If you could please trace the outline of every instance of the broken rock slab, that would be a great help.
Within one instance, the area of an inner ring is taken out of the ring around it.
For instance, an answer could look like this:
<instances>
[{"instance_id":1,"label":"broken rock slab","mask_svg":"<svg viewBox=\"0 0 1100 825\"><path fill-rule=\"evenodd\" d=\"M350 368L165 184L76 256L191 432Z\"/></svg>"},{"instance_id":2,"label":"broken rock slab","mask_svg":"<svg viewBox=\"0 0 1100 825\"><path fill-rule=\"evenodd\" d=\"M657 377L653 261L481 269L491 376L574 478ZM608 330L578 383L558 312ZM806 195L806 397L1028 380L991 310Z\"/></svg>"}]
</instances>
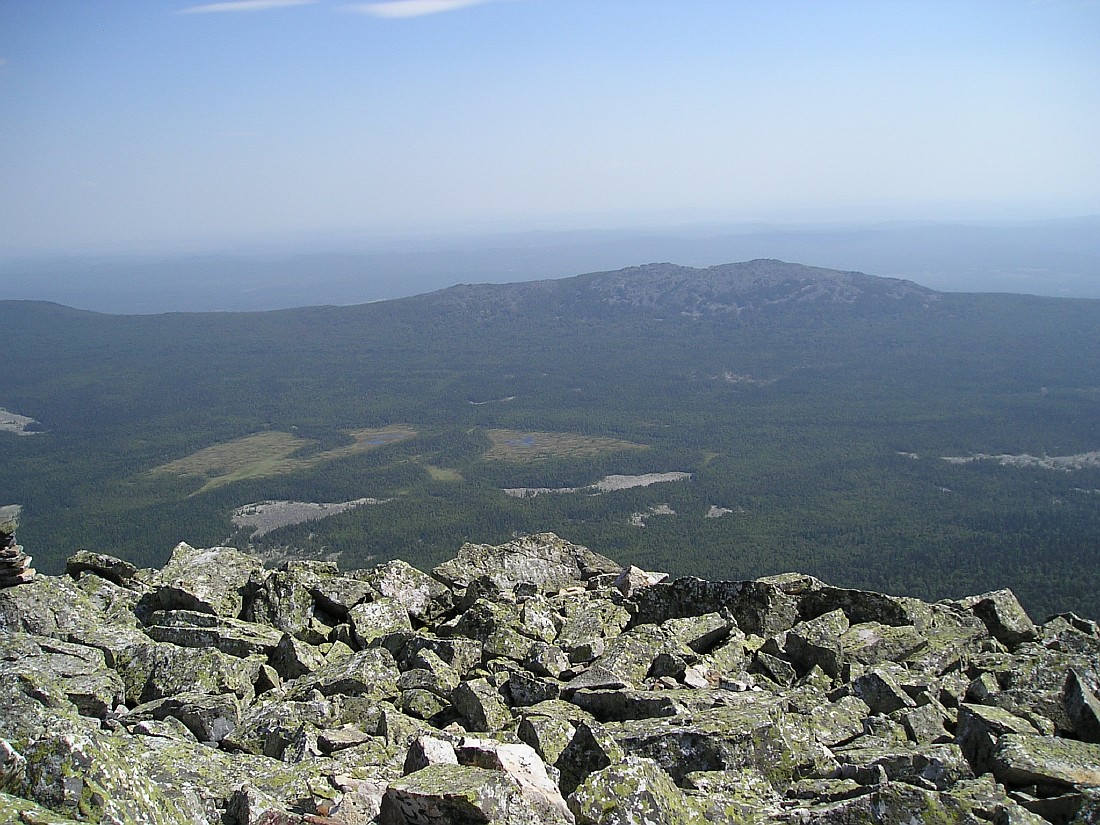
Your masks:
<instances>
[{"instance_id":1,"label":"broken rock slab","mask_svg":"<svg viewBox=\"0 0 1100 825\"><path fill-rule=\"evenodd\" d=\"M149 610L191 610L235 619L241 614L248 585L253 576L264 569L259 559L229 547L198 549L182 542L174 548L167 564L153 578L151 591L142 599L142 606Z\"/></svg>"},{"instance_id":2,"label":"broken rock slab","mask_svg":"<svg viewBox=\"0 0 1100 825\"><path fill-rule=\"evenodd\" d=\"M572 825L572 818L548 818L545 811L538 811L529 804L518 785L500 771L464 765L434 764L390 783L382 799L378 821L380 825L431 825L447 823L484 823L488 825Z\"/></svg>"}]
</instances>

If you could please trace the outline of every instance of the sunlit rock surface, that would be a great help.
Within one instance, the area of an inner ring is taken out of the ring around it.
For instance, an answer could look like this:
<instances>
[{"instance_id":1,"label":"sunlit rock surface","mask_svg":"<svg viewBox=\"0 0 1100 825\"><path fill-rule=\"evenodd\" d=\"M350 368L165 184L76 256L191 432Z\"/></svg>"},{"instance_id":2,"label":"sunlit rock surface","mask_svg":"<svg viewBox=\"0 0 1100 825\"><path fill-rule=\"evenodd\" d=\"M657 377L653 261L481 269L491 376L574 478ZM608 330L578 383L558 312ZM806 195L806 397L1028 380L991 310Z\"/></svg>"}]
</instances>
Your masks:
<instances>
[{"instance_id":1,"label":"sunlit rock surface","mask_svg":"<svg viewBox=\"0 0 1100 825\"><path fill-rule=\"evenodd\" d=\"M274 571L232 548L177 547L164 570L139 570L105 553L82 551L70 560L65 577L40 577L0 592L0 821L260 825L448 825L452 823L623 825L634 823L1089 823L1100 819L1100 628L1070 613L1036 624L1007 590L936 604L837 587L791 573L748 582L676 579L616 564L588 549L545 533L496 547L468 544L429 575L394 560L369 571L340 571L330 562L289 562Z\"/></svg>"}]
</instances>

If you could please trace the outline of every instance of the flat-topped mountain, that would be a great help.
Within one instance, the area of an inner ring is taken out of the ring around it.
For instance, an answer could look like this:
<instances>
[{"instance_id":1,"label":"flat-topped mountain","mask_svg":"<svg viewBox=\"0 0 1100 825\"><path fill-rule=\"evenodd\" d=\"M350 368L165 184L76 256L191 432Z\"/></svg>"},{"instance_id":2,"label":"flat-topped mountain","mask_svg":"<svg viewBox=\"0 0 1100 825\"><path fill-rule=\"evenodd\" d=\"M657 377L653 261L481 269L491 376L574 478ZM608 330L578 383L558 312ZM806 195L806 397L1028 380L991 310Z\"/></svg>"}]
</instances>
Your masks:
<instances>
[{"instance_id":1,"label":"flat-topped mountain","mask_svg":"<svg viewBox=\"0 0 1100 825\"><path fill-rule=\"evenodd\" d=\"M1100 302L1015 295L942 293L906 281L767 260L696 269L663 263L547 281L459 287L395 301L267 312L114 316L37 303L0 302L0 407L27 435L0 430L0 505L23 505L23 534L35 548L37 569L58 573L71 551L105 543L135 563L154 565L182 528L203 544L230 543L274 558L333 557L356 567L399 556L430 568L468 535L504 542L513 534L549 530L605 548L625 561L686 575L752 578L796 568L846 586L885 589L931 599L1009 587L1039 616L1060 608L1100 617L1100 569L1096 406L1100 389Z\"/></svg>"},{"instance_id":2,"label":"flat-topped mountain","mask_svg":"<svg viewBox=\"0 0 1100 825\"><path fill-rule=\"evenodd\" d=\"M830 304L865 305L876 304L887 310L893 302L917 307L938 299L939 294L909 281L831 270L774 260L761 259L699 269L667 263L656 263L608 272L591 273L570 278L510 284L461 285L425 296L422 300L445 307L495 315L524 311L539 306L550 312L570 311L582 316L605 316L609 310L644 310L693 316L721 314L742 317L785 305Z\"/></svg>"}]
</instances>

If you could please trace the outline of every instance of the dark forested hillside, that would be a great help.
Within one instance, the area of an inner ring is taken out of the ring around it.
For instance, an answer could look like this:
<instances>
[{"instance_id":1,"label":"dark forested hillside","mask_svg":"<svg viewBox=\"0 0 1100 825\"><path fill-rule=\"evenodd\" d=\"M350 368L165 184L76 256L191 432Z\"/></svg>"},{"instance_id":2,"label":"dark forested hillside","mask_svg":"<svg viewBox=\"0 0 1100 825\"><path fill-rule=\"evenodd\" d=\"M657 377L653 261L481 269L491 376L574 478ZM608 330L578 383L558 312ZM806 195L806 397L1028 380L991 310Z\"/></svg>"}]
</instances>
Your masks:
<instances>
[{"instance_id":1,"label":"dark forested hillside","mask_svg":"<svg viewBox=\"0 0 1100 825\"><path fill-rule=\"evenodd\" d=\"M1066 609L1100 617L1100 301L940 293L903 281L763 260L701 270L658 264L555 281L457 287L412 298L364 305L265 312L112 316L32 302L1 302L0 409L36 420L32 436L0 431L0 504L22 504L20 538L41 570L54 571L78 547L113 552L143 564L161 563L175 541L247 543L257 528L232 523L235 509L269 500L326 503L372 500L319 520L279 525L251 540L265 552L340 553L343 567L397 555L424 566L450 556L463 539L500 542L517 533L550 530L642 566L718 578L744 578L795 568L843 584L935 598L1011 586L1034 614Z\"/></svg>"}]
</instances>

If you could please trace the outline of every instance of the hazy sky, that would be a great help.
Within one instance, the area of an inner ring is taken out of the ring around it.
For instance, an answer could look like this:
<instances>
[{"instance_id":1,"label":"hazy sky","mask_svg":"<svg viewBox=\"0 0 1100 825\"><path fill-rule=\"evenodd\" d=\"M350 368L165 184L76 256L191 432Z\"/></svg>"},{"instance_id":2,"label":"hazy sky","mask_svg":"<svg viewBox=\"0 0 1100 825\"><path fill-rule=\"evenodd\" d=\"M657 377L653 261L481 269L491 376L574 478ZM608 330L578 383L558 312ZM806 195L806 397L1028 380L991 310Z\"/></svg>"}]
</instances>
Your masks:
<instances>
[{"instance_id":1,"label":"hazy sky","mask_svg":"<svg viewBox=\"0 0 1100 825\"><path fill-rule=\"evenodd\" d=\"M0 252L104 250L326 230L417 231L630 225L698 219L749 220L1095 214L1100 208L1100 3L1075 0L396 0L392 2L245 0L201 4L180 0L0 0Z\"/></svg>"}]
</instances>

